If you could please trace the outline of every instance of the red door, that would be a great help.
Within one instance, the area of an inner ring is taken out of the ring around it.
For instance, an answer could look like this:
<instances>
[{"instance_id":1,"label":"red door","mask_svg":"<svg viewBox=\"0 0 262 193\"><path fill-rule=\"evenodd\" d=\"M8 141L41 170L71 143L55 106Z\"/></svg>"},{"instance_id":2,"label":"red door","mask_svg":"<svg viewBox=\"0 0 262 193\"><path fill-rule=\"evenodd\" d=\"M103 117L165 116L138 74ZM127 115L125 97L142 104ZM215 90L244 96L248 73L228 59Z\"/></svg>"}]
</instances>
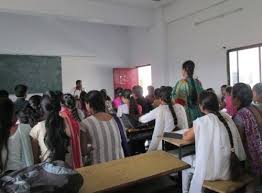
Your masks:
<instances>
[{"instance_id":1,"label":"red door","mask_svg":"<svg viewBox=\"0 0 262 193\"><path fill-rule=\"evenodd\" d=\"M132 89L133 86L138 85L138 69L136 68L114 68L113 70L114 88L115 89L119 87L126 89Z\"/></svg>"}]
</instances>

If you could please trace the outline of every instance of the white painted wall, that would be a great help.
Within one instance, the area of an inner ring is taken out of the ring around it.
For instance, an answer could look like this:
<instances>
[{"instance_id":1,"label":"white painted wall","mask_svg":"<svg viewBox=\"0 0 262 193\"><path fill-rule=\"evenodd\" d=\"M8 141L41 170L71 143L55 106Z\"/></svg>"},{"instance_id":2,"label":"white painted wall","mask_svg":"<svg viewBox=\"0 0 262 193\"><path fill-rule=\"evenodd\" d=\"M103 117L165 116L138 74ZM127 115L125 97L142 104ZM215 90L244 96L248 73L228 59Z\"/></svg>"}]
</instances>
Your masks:
<instances>
[{"instance_id":1,"label":"white painted wall","mask_svg":"<svg viewBox=\"0 0 262 193\"><path fill-rule=\"evenodd\" d=\"M113 94L113 90L112 67L124 67L128 66L128 38L127 27L99 24L92 24L85 22L70 21L49 17L49 18L37 16L29 16L6 13L0 13L0 53L11 54L53 55L62 56L63 82L64 91L70 90L74 85L76 79L82 79L85 87L88 89L92 89L109 88L110 94Z\"/></svg>"},{"instance_id":2,"label":"white painted wall","mask_svg":"<svg viewBox=\"0 0 262 193\"><path fill-rule=\"evenodd\" d=\"M135 66L148 64L152 64L152 83L155 87L159 87L163 85L168 85L168 76L167 53L167 25L164 19L162 9L160 8L155 10L154 19L154 24L147 28L129 27L128 33L129 37L130 54L129 56L130 66Z\"/></svg>"},{"instance_id":3,"label":"white painted wall","mask_svg":"<svg viewBox=\"0 0 262 193\"><path fill-rule=\"evenodd\" d=\"M151 9L129 7L116 4L107 4L99 2L92 2L88 0L46 0L12 0L12 2L9 0L0 0L0 10L6 12L26 14L35 15L45 15L61 17L69 19L85 21L96 23L111 24L129 26L147 26L152 24L153 20L152 18L153 14Z\"/></svg>"},{"instance_id":4,"label":"white painted wall","mask_svg":"<svg viewBox=\"0 0 262 193\"><path fill-rule=\"evenodd\" d=\"M212 87L218 90L221 85L227 82L226 55L226 51L222 47L224 46L229 49L254 44L262 42L261 36L262 32L261 18L262 14L261 10L262 4L262 0L254 0L250 1L242 0L230 0L225 3L213 8L206 10L194 15L169 24L168 27L168 52L169 74L169 83L173 85L180 77L181 63L188 59L191 59L195 61L197 65L197 69L196 74L202 82L205 88ZM221 1L215 0L177 0L172 6L165 9L165 13L166 21L169 22L176 19ZM201 24L195 27L194 23L200 21L216 16L228 11L234 10L239 8L244 8L244 10L238 13Z\"/></svg>"}]
</instances>

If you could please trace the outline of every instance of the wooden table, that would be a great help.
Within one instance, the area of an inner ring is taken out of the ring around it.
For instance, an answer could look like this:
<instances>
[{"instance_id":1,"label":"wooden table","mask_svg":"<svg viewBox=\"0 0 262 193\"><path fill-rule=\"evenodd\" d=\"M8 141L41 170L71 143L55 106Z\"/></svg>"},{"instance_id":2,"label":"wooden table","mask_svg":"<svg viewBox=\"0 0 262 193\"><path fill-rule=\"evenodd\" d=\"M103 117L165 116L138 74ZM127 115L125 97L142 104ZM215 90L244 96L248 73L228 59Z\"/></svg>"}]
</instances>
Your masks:
<instances>
[{"instance_id":1,"label":"wooden table","mask_svg":"<svg viewBox=\"0 0 262 193\"><path fill-rule=\"evenodd\" d=\"M154 178L162 176L181 171L190 167L188 164L178 159L171 154L161 151L156 151L148 153L109 162L86 167L78 169L78 172L83 176L84 180L84 184L79 193L89 193L106 192L120 189L125 187L136 183L141 182Z\"/></svg>"},{"instance_id":2,"label":"wooden table","mask_svg":"<svg viewBox=\"0 0 262 193\"><path fill-rule=\"evenodd\" d=\"M185 147L194 145L194 142L188 141L182 139L168 138L162 138L162 147L164 151L165 149L165 143L169 143L179 148L179 159L183 158L182 157L182 148Z\"/></svg>"}]
</instances>

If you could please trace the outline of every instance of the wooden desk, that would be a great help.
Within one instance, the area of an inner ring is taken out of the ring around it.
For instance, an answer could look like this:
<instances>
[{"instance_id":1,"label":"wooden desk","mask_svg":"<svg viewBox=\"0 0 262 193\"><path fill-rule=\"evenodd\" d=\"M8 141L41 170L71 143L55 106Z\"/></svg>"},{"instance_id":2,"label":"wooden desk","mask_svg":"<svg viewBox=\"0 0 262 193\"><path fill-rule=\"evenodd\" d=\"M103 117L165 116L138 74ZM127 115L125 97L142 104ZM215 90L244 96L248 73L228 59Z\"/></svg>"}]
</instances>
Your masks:
<instances>
[{"instance_id":1,"label":"wooden desk","mask_svg":"<svg viewBox=\"0 0 262 193\"><path fill-rule=\"evenodd\" d=\"M79 193L89 193L106 192L120 189L127 186L132 185L138 182L142 182L153 178L162 176L181 171L190 167L188 164L178 159L171 154L161 151L156 151L148 153L109 162L101 164L86 167L78 169L78 172L83 176L84 180L84 184Z\"/></svg>"},{"instance_id":2,"label":"wooden desk","mask_svg":"<svg viewBox=\"0 0 262 193\"><path fill-rule=\"evenodd\" d=\"M163 150L165 150L165 144L166 142L178 147L179 149L179 159L183 158L182 157L182 147L184 147L194 145L194 142L187 141L182 139L166 138L162 138L163 145L162 143Z\"/></svg>"}]
</instances>

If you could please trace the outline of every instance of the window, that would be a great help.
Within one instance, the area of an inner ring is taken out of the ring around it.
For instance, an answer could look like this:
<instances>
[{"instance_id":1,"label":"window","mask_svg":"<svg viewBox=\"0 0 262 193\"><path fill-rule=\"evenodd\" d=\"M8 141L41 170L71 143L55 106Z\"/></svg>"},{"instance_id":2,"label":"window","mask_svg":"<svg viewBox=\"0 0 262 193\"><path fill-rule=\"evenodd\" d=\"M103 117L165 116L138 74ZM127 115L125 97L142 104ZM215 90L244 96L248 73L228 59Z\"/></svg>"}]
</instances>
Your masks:
<instances>
[{"instance_id":1,"label":"window","mask_svg":"<svg viewBox=\"0 0 262 193\"><path fill-rule=\"evenodd\" d=\"M255 85L256 83L261 82L261 65L262 67L261 60L262 62L261 52L262 44L258 45L257 45L241 48L230 50L228 52L228 63L229 77L229 81L230 85L233 85L239 82L243 82L250 85L251 87Z\"/></svg>"},{"instance_id":2,"label":"window","mask_svg":"<svg viewBox=\"0 0 262 193\"><path fill-rule=\"evenodd\" d=\"M151 66L152 65L146 65L148 66L144 66L138 67L138 80L139 78L138 82L139 84L143 89L143 95L146 96L148 95L148 92L147 87L152 85L151 67Z\"/></svg>"}]
</instances>

